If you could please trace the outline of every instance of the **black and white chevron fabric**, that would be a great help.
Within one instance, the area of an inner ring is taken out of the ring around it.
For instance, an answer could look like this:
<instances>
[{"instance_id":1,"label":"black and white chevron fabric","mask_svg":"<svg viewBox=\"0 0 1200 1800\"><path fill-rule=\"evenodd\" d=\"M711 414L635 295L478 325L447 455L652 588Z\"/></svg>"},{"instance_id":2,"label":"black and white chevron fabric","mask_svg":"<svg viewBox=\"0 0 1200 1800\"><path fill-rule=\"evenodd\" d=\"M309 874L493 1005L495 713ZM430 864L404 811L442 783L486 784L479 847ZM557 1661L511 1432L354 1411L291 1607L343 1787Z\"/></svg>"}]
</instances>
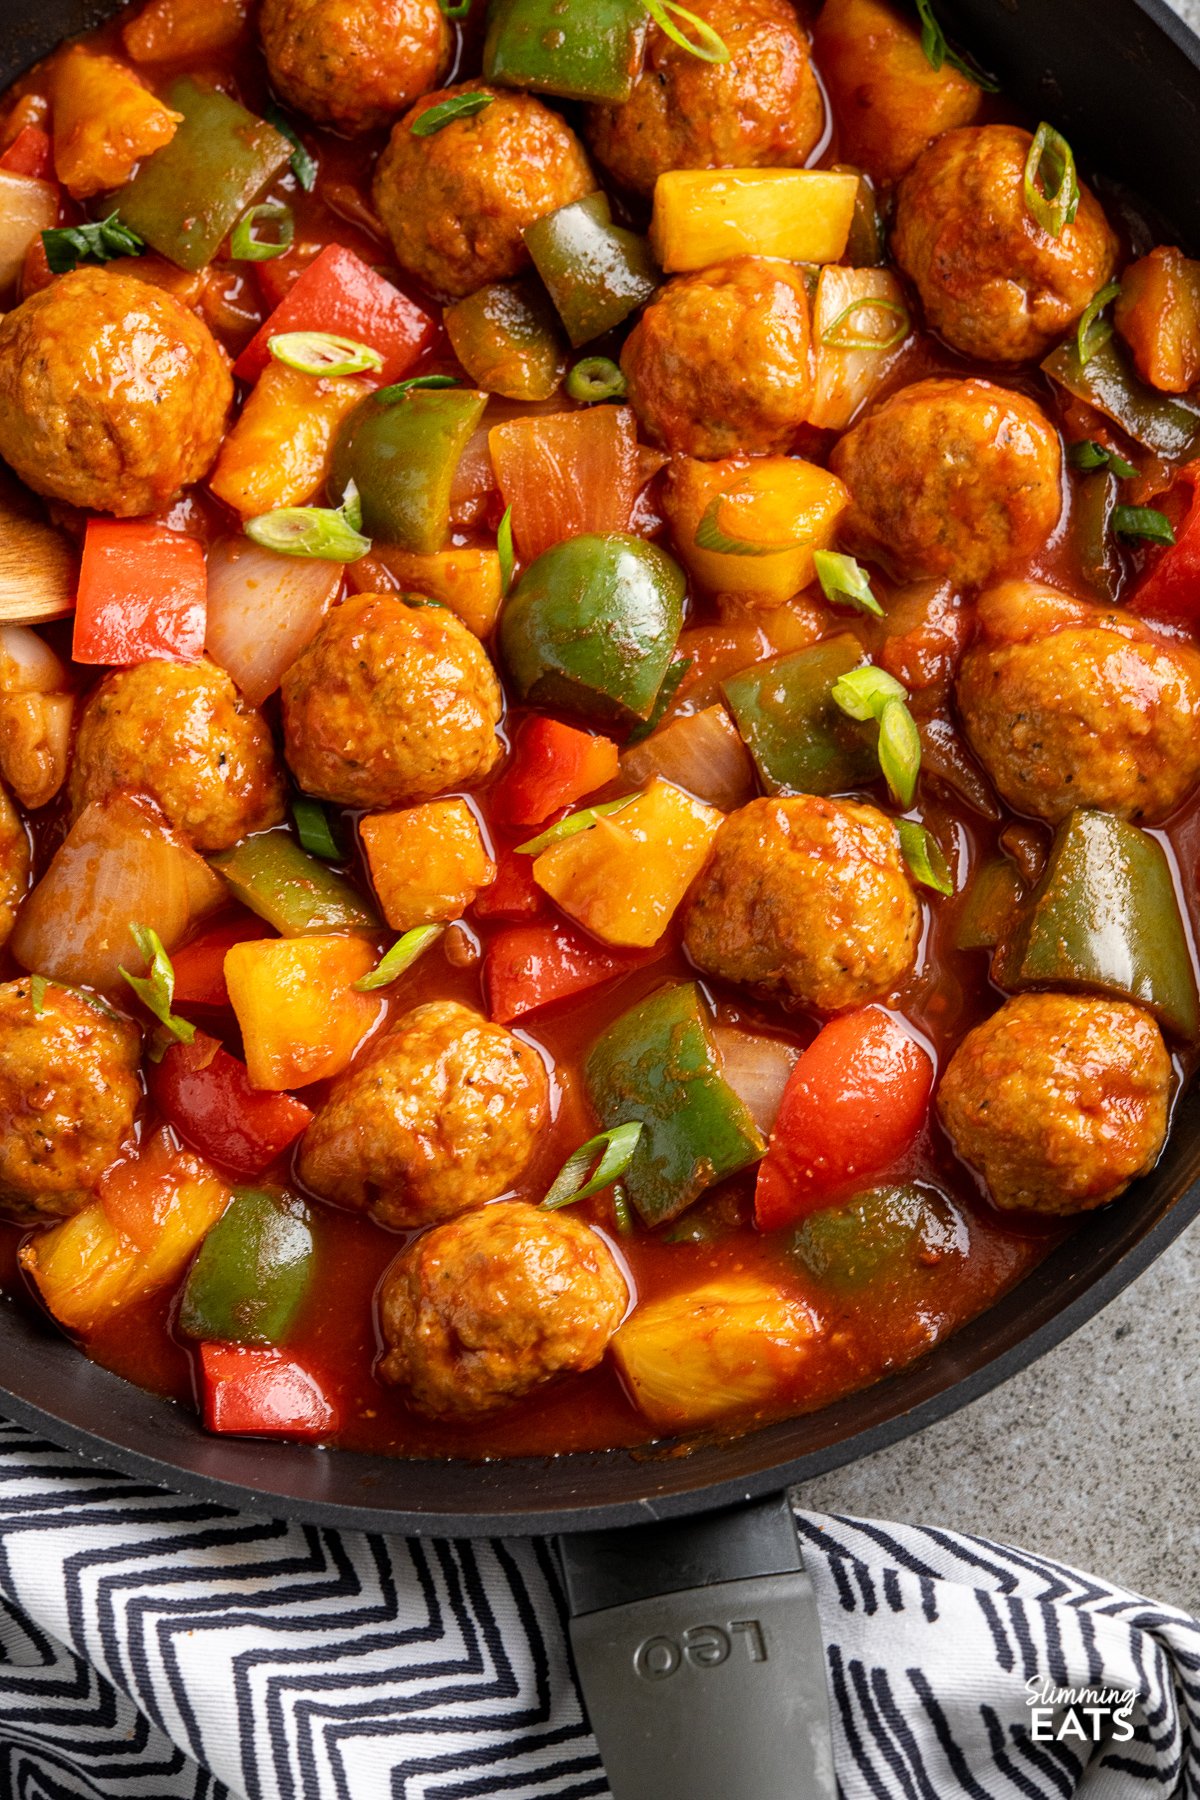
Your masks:
<instances>
[{"instance_id":1,"label":"black and white chevron fabric","mask_svg":"<svg viewBox=\"0 0 1200 1800\"><path fill-rule=\"evenodd\" d=\"M560 1592L551 1553L541 1542L420 1542L327 1531L239 1514L100 1471L15 1426L0 1423L0 1798L10 1800L604 1800L609 1790L570 1675ZM837 1764L844 1800L1126 1800L1200 1796L1200 1626L1186 1616L1037 1557L949 1532L800 1514L821 1610L835 1720ZM1119 1690L1126 1714L1104 1713L1099 1741L1064 1727L1064 1705L1032 1706L1044 1687Z\"/></svg>"}]
</instances>

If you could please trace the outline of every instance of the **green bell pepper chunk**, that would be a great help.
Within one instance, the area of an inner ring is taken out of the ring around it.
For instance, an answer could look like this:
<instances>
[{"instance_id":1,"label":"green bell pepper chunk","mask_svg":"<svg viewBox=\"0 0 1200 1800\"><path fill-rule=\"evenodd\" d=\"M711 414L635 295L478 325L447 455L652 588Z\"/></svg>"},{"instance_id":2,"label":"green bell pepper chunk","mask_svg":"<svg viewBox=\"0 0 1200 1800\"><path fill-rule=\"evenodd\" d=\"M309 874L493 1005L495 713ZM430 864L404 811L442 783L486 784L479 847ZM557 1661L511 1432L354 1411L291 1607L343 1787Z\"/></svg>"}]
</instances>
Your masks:
<instances>
[{"instance_id":1,"label":"green bell pepper chunk","mask_svg":"<svg viewBox=\"0 0 1200 1800\"><path fill-rule=\"evenodd\" d=\"M637 1119L644 1127L624 1180L627 1196L647 1226L675 1219L708 1188L762 1157L767 1146L744 1104L725 1079L706 1004L695 982L662 989L620 1016L595 1043L586 1062L585 1081L589 1098L604 1130Z\"/></svg>"},{"instance_id":2,"label":"green bell pepper chunk","mask_svg":"<svg viewBox=\"0 0 1200 1800\"><path fill-rule=\"evenodd\" d=\"M308 1209L298 1197L238 1188L224 1213L207 1234L191 1266L182 1293L178 1323L183 1334L202 1340L245 1344L278 1345L285 1339L308 1289L314 1270L315 1250Z\"/></svg>"},{"instance_id":3,"label":"green bell pepper chunk","mask_svg":"<svg viewBox=\"0 0 1200 1800\"><path fill-rule=\"evenodd\" d=\"M1195 973L1169 864L1159 841L1130 823L1100 811L1080 810L1071 814L1058 829L1042 879L992 961L992 976L999 986L1013 992L1036 986L1094 989L1147 1006L1165 1027L1188 1041L1200 1034L1200 1010Z\"/></svg>"},{"instance_id":4,"label":"green bell pepper chunk","mask_svg":"<svg viewBox=\"0 0 1200 1800\"><path fill-rule=\"evenodd\" d=\"M1022 898L1023 888L1017 869L1006 857L998 856L982 864L972 877L958 919L955 932L955 946L959 949L993 949L1011 926Z\"/></svg>"},{"instance_id":5,"label":"green bell pepper chunk","mask_svg":"<svg viewBox=\"0 0 1200 1800\"><path fill-rule=\"evenodd\" d=\"M485 393L457 388L422 388L402 385L366 396L344 421L335 440L329 484L330 502L339 506L353 480L362 504L362 532L409 552L425 554L442 551L450 535L450 491L464 448L482 417L488 399Z\"/></svg>"},{"instance_id":6,"label":"green bell pepper chunk","mask_svg":"<svg viewBox=\"0 0 1200 1800\"><path fill-rule=\"evenodd\" d=\"M444 322L454 353L472 381L488 392L519 401L538 402L549 399L560 386L568 365L557 317L538 281L533 277L511 282L490 283L445 309Z\"/></svg>"},{"instance_id":7,"label":"green bell pepper chunk","mask_svg":"<svg viewBox=\"0 0 1200 1800\"><path fill-rule=\"evenodd\" d=\"M1200 448L1200 407L1186 398L1164 395L1141 381L1114 337L1093 351L1084 365L1080 361L1076 339L1074 335L1043 359L1042 369L1076 398L1099 410L1139 443L1170 461L1185 461L1195 456Z\"/></svg>"},{"instance_id":8,"label":"green bell pepper chunk","mask_svg":"<svg viewBox=\"0 0 1200 1800\"><path fill-rule=\"evenodd\" d=\"M483 55L483 72L486 81L578 101L618 103L628 100L641 67L649 16L642 0L492 0Z\"/></svg>"},{"instance_id":9,"label":"green bell pepper chunk","mask_svg":"<svg viewBox=\"0 0 1200 1800\"><path fill-rule=\"evenodd\" d=\"M270 831L246 839L233 848L209 859L233 890L236 898L286 937L342 931L376 933L382 924L375 909L341 876L302 849L285 831Z\"/></svg>"},{"instance_id":10,"label":"green bell pepper chunk","mask_svg":"<svg viewBox=\"0 0 1200 1800\"><path fill-rule=\"evenodd\" d=\"M644 721L651 715L681 628L685 581L679 566L656 546L629 534L581 535L552 547L533 562L512 592L502 613L499 636L502 657L520 699L607 722Z\"/></svg>"},{"instance_id":11,"label":"green bell pepper chunk","mask_svg":"<svg viewBox=\"0 0 1200 1800\"><path fill-rule=\"evenodd\" d=\"M548 214L524 230L525 243L575 348L615 328L654 294L663 279L644 237L613 224L608 197L600 191Z\"/></svg>"},{"instance_id":12,"label":"green bell pepper chunk","mask_svg":"<svg viewBox=\"0 0 1200 1800\"><path fill-rule=\"evenodd\" d=\"M1081 572L1100 597L1107 603L1116 603L1122 572L1121 558L1111 527L1111 516L1118 499L1119 481L1111 470L1099 469L1085 476L1077 490L1075 504L1077 540L1080 552Z\"/></svg>"},{"instance_id":13,"label":"green bell pepper chunk","mask_svg":"<svg viewBox=\"0 0 1200 1800\"><path fill-rule=\"evenodd\" d=\"M279 131L228 96L185 75L171 84L164 97L166 104L184 117L169 143L144 160L130 182L111 200L123 224L138 232L150 247L185 271L196 271L210 262L238 220L288 164L293 147Z\"/></svg>"},{"instance_id":14,"label":"green bell pepper chunk","mask_svg":"<svg viewBox=\"0 0 1200 1800\"><path fill-rule=\"evenodd\" d=\"M856 1292L874 1283L894 1283L923 1274L948 1252L966 1252L967 1231L942 1196L913 1184L874 1187L842 1205L826 1208L811 1215L794 1237L790 1252L819 1283L841 1293Z\"/></svg>"},{"instance_id":15,"label":"green bell pepper chunk","mask_svg":"<svg viewBox=\"0 0 1200 1800\"><path fill-rule=\"evenodd\" d=\"M722 682L722 690L767 792L779 795L840 793L878 778L877 723L852 721L830 697L838 679L869 660L852 634L841 634L804 650L742 671Z\"/></svg>"}]
</instances>

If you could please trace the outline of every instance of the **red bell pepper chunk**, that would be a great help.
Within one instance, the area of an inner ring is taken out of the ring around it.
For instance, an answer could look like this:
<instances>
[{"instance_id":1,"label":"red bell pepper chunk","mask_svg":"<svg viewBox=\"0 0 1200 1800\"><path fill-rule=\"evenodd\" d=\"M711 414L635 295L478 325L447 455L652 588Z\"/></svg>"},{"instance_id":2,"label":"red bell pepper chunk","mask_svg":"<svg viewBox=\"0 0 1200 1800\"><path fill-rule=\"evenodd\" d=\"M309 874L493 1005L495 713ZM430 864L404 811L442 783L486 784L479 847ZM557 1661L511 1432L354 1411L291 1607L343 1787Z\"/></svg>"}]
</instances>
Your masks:
<instances>
[{"instance_id":1,"label":"red bell pepper chunk","mask_svg":"<svg viewBox=\"0 0 1200 1800\"><path fill-rule=\"evenodd\" d=\"M252 1088L245 1064L230 1054L212 1037L197 1031L192 1044L170 1044L159 1063L148 1062L146 1073L150 1096L166 1120L192 1148L227 1171L244 1178L261 1174L312 1121L312 1111L291 1095Z\"/></svg>"},{"instance_id":2,"label":"red bell pepper chunk","mask_svg":"<svg viewBox=\"0 0 1200 1800\"><path fill-rule=\"evenodd\" d=\"M72 650L74 661L86 664L123 665L152 660L196 660L203 654L207 617L207 577L203 548L195 538L152 523L91 518L87 524L81 563Z\"/></svg>"},{"instance_id":3,"label":"red bell pepper chunk","mask_svg":"<svg viewBox=\"0 0 1200 1800\"><path fill-rule=\"evenodd\" d=\"M494 790L494 806L498 820L518 827L539 825L558 809L572 807L578 800L597 791L619 774L618 750L611 740L536 714L525 721L518 733L511 762Z\"/></svg>"},{"instance_id":4,"label":"red bell pepper chunk","mask_svg":"<svg viewBox=\"0 0 1200 1800\"><path fill-rule=\"evenodd\" d=\"M910 1147L925 1122L934 1073L931 1058L893 1016L875 1006L829 1021L797 1062L786 1087L766 1156L759 1167L756 1190L756 1223L764 1232L790 1225L839 1199L853 1183L885 1171Z\"/></svg>"},{"instance_id":5,"label":"red bell pepper chunk","mask_svg":"<svg viewBox=\"0 0 1200 1800\"><path fill-rule=\"evenodd\" d=\"M1176 543L1160 552L1126 602L1130 611L1159 622L1182 625L1194 630L1200 626L1200 489L1195 476L1183 470L1162 507L1169 503L1176 531ZM1180 514L1179 502L1181 495L1188 503Z\"/></svg>"},{"instance_id":6,"label":"red bell pepper chunk","mask_svg":"<svg viewBox=\"0 0 1200 1800\"><path fill-rule=\"evenodd\" d=\"M268 340L276 334L298 331L316 331L347 337L370 346L385 357L381 378L386 384L401 379L433 338L436 324L432 317L349 249L331 243L303 270L284 298L243 351L234 366L234 372L242 381L255 382L269 361Z\"/></svg>"},{"instance_id":7,"label":"red bell pepper chunk","mask_svg":"<svg viewBox=\"0 0 1200 1800\"><path fill-rule=\"evenodd\" d=\"M171 953L175 979L174 997L177 1002L223 1008L230 1004L224 972L224 959L227 951L235 944L259 939L273 934L267 923L244 912L217 925L184 947Z\"/></svg>"},{"instance_id":8,"label":"red bell pepper chunk","mask_svg":"<svg viewBox=\"0 0 1200 1800\"><path fill-rule=\"evenodd\" d=\"M543 910L546 898L532 877L532 857L508 848L496 852L497 873L493 882L479 891L473 903L473 912L481 918L530 919Z\"/></svg>"},{"instance_id":9,"label":"red bell pepper chunk","mask_svg":"<svg viewBox=\"0 0 1200 1800\"><path fill-rule=\"evenodd\" d=\"M326 1394L317 1376L300 1362L277 1349L248 1347L207 1341L200 1346L204 1424L211 1431L230 1434L320 1439L337 1430L337 1409Z\"/></svg>"},{"instance_id":10,"label":"red bell pepper chunk","mask_svg":"<svg viewBox=\"0 0 1200 1800\"><path fill-rule=\"evenodd\" d=\"M577 994L642 966L658 952L607 950L566 924L556 921L515 927L497 935L488 948L484 963L484 987L492 1020L505 1023L552 1002Z\"/></svg>"},{"instance_id":11,"label":"red bell pepper chunk","mask_svg":"<svg viewBox=\"0 0 1200 1800\"><path fill-rule=\"evenodd\" d=\"M0 157L0 168L8 172L47 181L55 180L51 137L37 125L25 125Z\"/></svg>"}]
</instances>

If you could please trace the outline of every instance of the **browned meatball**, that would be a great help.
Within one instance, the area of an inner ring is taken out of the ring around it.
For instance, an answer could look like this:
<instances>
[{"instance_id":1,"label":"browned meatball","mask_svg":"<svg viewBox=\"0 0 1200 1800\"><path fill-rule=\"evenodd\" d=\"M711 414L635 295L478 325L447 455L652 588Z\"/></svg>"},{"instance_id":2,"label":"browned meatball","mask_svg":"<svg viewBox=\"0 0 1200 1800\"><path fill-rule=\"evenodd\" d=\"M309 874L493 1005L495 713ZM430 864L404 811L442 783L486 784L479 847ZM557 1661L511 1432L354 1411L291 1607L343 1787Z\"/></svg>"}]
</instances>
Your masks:
<instances>
[{"instance_id":1,"label":"browned meatball","mask_svg":"<svg viewBox=\"0 0 1200 1800\"><path fill-rule=\"evenodd\" d=\"M725 63L705 62L676 44L655 24L649 29L643 67L625 104L589 108L587 135L592 152L616 180L632 189L649 195L659 174L669 170L803 165L825 131L824 104L810 61L807 42L789 0L691 0L690 9L720 35L731 53Z\"/></svg>"},{"instance_id":2,"label":"browned meatball","mask_svg":"<svg viewBox=\"0 0 1200 1800\"><path fill-rule=\"evenodd\" d=\"M431 1418L466 1419L490 1413L561 1374L585 1372L599 1363L627 1308L628 1286L607 1245L594 1231L561 1211L548 1213L523 1202L484 1207L426 1233L400 1253L385 1275L380 1296L382 1333L387 1349L378 1369L381 1377L404 1388L411 1407Z\"/></svg>"},{"instance_id":3,"label":"browned meatball","mask_svg":"<svg viewBox=\"0 0 1200 1800\"><path fill-rule=\"evenodd\" d=\"M711 460L735 455L785 451L806 418L813 384L810 354L810 313L806 287L796 266L775 259L743 258L671 280L659 291L626 341L621 360L632 405L648 437L673 452Z\"/></svg>"},{"instance_id":4,"label":"browned meatball","mask_svg":"<svg viewBox=\"0 0 1200 1800\"><path fill-rule=\"evenodd\" d=\"M454 1001L425 1004L406 1014L334 1088L305 1134L299 1161L300 1176L316 1193L347 1208L369 1211L378 1222L392 1229L425 1225L497 1198L520 1178L549 1119L549 1081L539 1053L514 1034Z\"/></svg>"},{"instance_id":5,"label":"browned meatball","mask_svg":"<svg viewBox=\"0 0 1200 1800\"><path fill-rule=\"evenodd\" d=\"M285 101L319 122L357 133L386 124L444 78L449 65L452 45L450 29L437 0L264 0L260 16L260 35L272 84Z\"/></svg>"},{"instance_id":6,"label":"browned meatball","mask_svg":"<svg viewBox=\"0 0 1200 1800\"><path fill-rule=\"evenodd\" d=\"M207 660L194 664L147 662L110 674L90 695L80 721L67 789L74 817L87 805L118 789L141 793L155 800L171 823L205 854L226 849L248 834L279 822L284 815L283 787L269 732L259 714L245 702L226 672Z\"/></svg>"},{"instance_id":7,"label":"browned meatball","mask_svg":"<svg viewBox=\"0 0 1200 1800\"><path fill-rule=\"evenodd\" d=\"M130 1140L141 1091L137 1077L141 1039L136 1026L105 1011L71 990L27 976L0 986L0 1215L25 1224L71 1216L88 1203L99 1180Z\"/></svg>"},{"instance_id":8,"label":"browned meatball","mask_svg":"<svg viewBox=\"0 0 1200 1800\"><path fill-rule=\"evenodd\" d=\"M282 691L287 759L301 786L309 793L343 805L382 808L424 799L479 780L492 768L502 751L495 729L501 714L501 694L494 670L478 639L447 609L410 605L390 596L365 594L346 600L329 615L317 636L283 677Z\"/></svg>"},{"instance_id":9,"label":"browned meatball","mask_svg":"<svg viewBox=\"0 0 1200 1800\"><path fill-rule=\"evenodd\" d=\"M1158 640L1126 616L1069 599L1036 583L1010 582L982 596L979 607L980 638L964 658L958 680L958 704L968 738L1002 797L1016 810L1057 823L1076 807L1097 807L1149 825L1161 821L1179 805L1200 778L1200 653L1192 645Z\"/></svg>"},{"instance_id":10,"label":"browned meatball","mask_svg":"<svg viewBox=\"0 0 1200 1800\"><path fill-rule=\"evenodd\" d=\"M1034 220L1024 200L1024 170L1032 136L1015 126L996 124L948 132L926 150L900 186L891 246L897 262L917 286L929 325L951 346L967 355L1007 364L1040 357L1076 323L1097 291L1113 276L1119 245L1097 201L1082 184L1077 215L1057 239Z\"/></svg>"},{"instance_id":11,"label":"browned meatball","mask_svg":"<svg viewBox=\"0 0 1200 1800\"><path fill-rule=\"evenodd\" d=\"M925 54L915 19L900 16L886 0L826 0L814 28L814 48L838 125L840 154L879 181L898 181L931 141L947 130L969 124L981 105L981 89L946 62L935 71Z\"/></svg>"},{"instance_id":12,"label":"browned meatball","mask_svg":"<svg viewBox=\"0 0 1200 1800\"><path fill-rule=\"evenodd\" d=\"M14 927L18 908L28 889L31 864L31 852L28 832L6 792L0 788L0 946L6 943Z\"/></svg>"},{"instance_id":13,"label":"browned meatball","mask_svg":"<svg viewBox=\"0 0 1200 1800\"><path fill-rule=\"evenodd\" d=\"M583 147L563 119L532 96L471 83L425 95L397 124L378 164L373 189L375 206L389 234L399 265L436 293L463 297L488 282L513 277L531 262L521 233L534 221L596 190L596 183ZM490 104L472 116L458 117L429 136L413 135L412 124L430 107L463 92L490 94Z\"/></svg>"},{"instance_id":14,"label":"browned meatball","mask_svg":"<svg viewBox=\"0 0 1200 1800\"><path fill-rule=\"evenodd\" d=\"M937 1109L958 1154L981 1174L997 1207L1057 1214L1074 1213L1107 1204L1154 1164L1165 1140L1172 1071L1157 1023L1141 1009L1123 1001L1045 993L1015 997L967 1035L951 1060L939 1087Z\"/></svg>"},{"instance_id":15,"label":"browned meatball","mask_svg":"<svg viewBox=\"0 0 1200 1800\"><path fill-rule=\"evenodd\" d=\"M706 972L794 997L817 1012L832 1013L885 997L904 979L914 963L921 914L902 859L893 822L872 806L805 795L792 798L756 799L726 819L717 836L710 861L695 886L685 916L685 948L695 964Z\"/></svg>"},{"instance_id":16,"label":"browned meatball","mask_svg":"<svg viewBox=\"0 0 1200 1800\"><path fill-rule=\"evenodd\" d=\"M984 381L934 378L901 389L836 444L829 465L850 488L852 503L839 532L847 550L877 559L899 580L949 576L963 583L979 583L1005 571L1043 546L1057 525L1061 510L1062 457L1057 433L1038 407L1021 395Z\"/></svg>"},{"instance_id":17,"label":"browned meatball","mask_svg":"<svg viewBox=\"0 0 1200 1800\"><path fill-rule=\"evenodd\" d=\"M207 473L221 444L234 391L226 360L206 326L172 296L146 282L97 267L81 267L26 300L0 322L0 455L34 491L71 504L127 517L159 510Z\"/></svg>"}]
</instances>

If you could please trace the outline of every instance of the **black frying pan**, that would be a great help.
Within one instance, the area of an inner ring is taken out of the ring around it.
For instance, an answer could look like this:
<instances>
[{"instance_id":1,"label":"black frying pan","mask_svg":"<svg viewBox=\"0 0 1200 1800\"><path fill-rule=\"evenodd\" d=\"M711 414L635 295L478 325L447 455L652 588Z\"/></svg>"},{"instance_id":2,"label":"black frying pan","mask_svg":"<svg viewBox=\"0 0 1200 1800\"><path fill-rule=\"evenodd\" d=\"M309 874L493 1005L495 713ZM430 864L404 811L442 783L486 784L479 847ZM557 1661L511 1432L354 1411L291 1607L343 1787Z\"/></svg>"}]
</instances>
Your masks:
<instances>
[{"instance_id":1,"label":"black frying pan","mask_svg":"<svg viewBox=\"0 0 1200 1800\"><path fill-rule=\"evenodd\" d=\"M614 1452L481 1464L411 1461L207 1436L193 1417L89 1363L33 1311L7 1303L0 1340L0 1397L5 1412L66 1446L131 1474L237 1507L337 1526L414 1534L492 1535L560 1532L577 1659L617 1800L797 1800L833 1794L819 1633L782 1489L881 1448L976 1398L1057 1344L1145 1270L1200 1212L1200 1092L1181 1101L1169 1146L1156 1172L1078 1230L1002 1302L910 1369L818 1413L675 1457ZM1200 45L1161 0L938 0L939 17L1032 115L1050 117L1090 165L1133 187L1161 218L1167 240L1200 246L1200 187L1193 170L1200 133ZM117 11L116 0L1 0L0 89L57 41Z\"/></svg>"}]
</instances>

